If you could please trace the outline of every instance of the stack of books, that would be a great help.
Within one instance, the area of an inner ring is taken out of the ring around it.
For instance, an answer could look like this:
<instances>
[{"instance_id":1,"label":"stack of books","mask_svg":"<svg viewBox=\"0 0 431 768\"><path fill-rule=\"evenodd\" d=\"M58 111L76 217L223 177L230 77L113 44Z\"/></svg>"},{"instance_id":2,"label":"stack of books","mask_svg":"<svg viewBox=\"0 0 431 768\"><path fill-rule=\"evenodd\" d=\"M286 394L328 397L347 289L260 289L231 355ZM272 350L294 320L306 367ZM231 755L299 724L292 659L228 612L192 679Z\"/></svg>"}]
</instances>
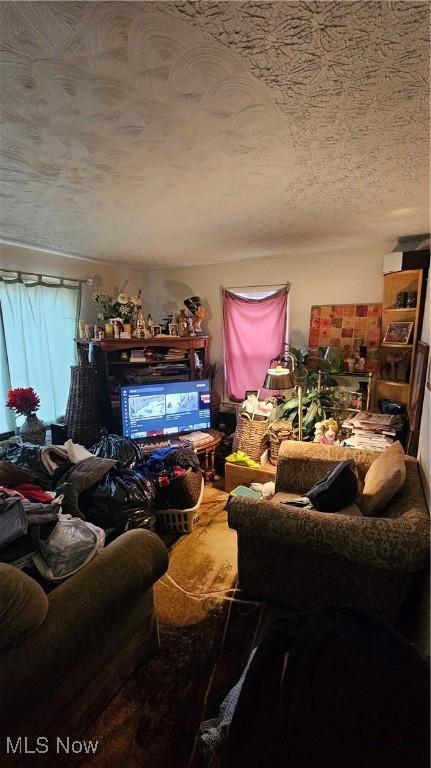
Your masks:
<instances>
[{"instance_id":1,"label":"stack of books","mask_svg":"<svg viewBox=\"0 0 431 768\"><path fill-rule=\"evenodd\" d=\"M397 422L396 417L386 414L369 413L364 411L358 413L347 419L343 422L342 427L351 433L342 443L347 447L352 447L364 449L382 451L397 439L397 435L395 426Z\"/></svg>"},{"instance_id":2,"label":"stack of books","mask_svg":"<svg viewBox=\"0 0 431 768\"><path fill-rule=\"evenodd\" d=\"M178 361L185 360L187 354L181 349L171 347L166 352L163 359L167 361Z\"/></svg>"}]
</instances>

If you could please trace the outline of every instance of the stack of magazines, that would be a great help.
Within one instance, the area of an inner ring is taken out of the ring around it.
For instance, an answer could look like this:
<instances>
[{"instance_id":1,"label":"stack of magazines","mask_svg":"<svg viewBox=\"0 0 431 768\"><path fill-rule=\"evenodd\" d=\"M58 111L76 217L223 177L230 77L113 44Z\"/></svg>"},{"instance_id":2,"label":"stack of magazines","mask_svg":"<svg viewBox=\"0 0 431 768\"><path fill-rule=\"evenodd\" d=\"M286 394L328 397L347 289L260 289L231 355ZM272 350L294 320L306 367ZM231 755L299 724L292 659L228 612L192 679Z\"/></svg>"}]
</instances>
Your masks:
<instances>
[{"instance_id":1,"label":"stack of magazines","mask_svg":"<svg viewBox=\"0 0 431 768\"><path fill-rule=\"evenodd\" d=\"M371 450L378 450L382 451L397 439L397 430L398 422L397 417L387 414L380 414L363 411L353 415L342 423L342 427L350 432L350 435L344 440L343 444L347 447L352 447Z\"/></svg>"}]
</instances>

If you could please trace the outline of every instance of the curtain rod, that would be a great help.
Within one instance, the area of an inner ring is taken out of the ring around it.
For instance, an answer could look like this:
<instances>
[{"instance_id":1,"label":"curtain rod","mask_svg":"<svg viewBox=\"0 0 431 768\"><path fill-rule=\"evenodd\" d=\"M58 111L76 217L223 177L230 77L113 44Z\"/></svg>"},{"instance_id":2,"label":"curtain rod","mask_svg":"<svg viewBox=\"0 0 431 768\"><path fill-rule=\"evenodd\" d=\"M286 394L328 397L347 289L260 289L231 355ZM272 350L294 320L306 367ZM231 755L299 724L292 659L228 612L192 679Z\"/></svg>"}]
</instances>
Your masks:
<instances>
[{"instance_id":1,"label":"curtain rod","mask_svg":"<svg viewBox=\"0 0 431 768\"><path fill-rule=\"evenodd\" d=\"M0 279L1 277L1 273L5 272L17 275L17 280L22 279L22 276L34 277L37 278L37 282L41 282L45 278L56 280L59 280L61 285L65 281L72 282L80 284L84 284L91 285L92 283L91 278L84 279L56 276L45 274L38 274L38 273L20 270L14 270L6 268L0 268Z\"/></svg>"},{"instance_id":2,"label":"curtain rod","mask_svg":"<svg viewBox=\"0 0 431 768\"><path fill-rule=\"evenodd\" d=\"M266 288L275 288L290 287L290 282L285 282L287 283L267 284L254 285L242 286L234 286L232 287L222 286L222 290L232 290L239 289L239 290L255 288L259 289Z\"/></svg>"}]
</instances>

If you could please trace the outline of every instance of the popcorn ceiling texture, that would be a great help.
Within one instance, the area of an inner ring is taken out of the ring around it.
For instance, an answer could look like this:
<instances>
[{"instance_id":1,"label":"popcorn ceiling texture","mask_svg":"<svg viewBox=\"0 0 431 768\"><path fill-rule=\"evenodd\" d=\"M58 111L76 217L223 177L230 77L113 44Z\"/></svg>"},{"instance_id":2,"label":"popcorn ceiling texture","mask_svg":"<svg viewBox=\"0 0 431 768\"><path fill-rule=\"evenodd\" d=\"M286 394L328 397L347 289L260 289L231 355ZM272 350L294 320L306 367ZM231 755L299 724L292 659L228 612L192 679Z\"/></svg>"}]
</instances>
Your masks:
<instances>
[{"instance_id":1,"label":"popcorn ceiling texture","mask_svg":"<svg viewBox=\"0 0 431 768\"><path fill-rule=\"evenodd\" d=\"M293 252L319 252L361 244L386 243L390 248L397 235L429 230L429 2L359 2L200 3L58 2L1 2L2 48L1 237L68 253L149 267L212 262Z\"/></svg>"}]
</instances>

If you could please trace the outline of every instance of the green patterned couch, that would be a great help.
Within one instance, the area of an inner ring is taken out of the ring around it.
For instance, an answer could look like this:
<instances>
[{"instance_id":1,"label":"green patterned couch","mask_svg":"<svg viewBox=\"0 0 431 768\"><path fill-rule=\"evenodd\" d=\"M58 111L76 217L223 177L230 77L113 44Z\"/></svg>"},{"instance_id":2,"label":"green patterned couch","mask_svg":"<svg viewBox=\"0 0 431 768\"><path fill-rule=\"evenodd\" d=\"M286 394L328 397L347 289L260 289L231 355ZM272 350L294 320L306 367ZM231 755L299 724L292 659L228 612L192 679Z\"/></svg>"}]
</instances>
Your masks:
<instances>
[{"instance_id":1,"label":"green patterned couch","mask_svg":"<svg viewBox=\"0 0 431 768\"><path fill-rule=\"evenodd\" d=\"M272 501L257 501L244 497L231 497L228 508L229 526L237 531L239 586L255 597L285 604L294 610L333 604L350 604L370 611L391 622L396 622L416 575L426 570L429 562L429 541L430 519L422 486L417 462L406 458L407 477L404 484L380 517L367 517L357 514L326 513L301 509L279 503L280 496L305 494L332 467L342 459L353 458L362 481L370 465L380 455L374 452L285 441L280 449L276 478L276 495Z\"/></svg>"}]
</instances>

